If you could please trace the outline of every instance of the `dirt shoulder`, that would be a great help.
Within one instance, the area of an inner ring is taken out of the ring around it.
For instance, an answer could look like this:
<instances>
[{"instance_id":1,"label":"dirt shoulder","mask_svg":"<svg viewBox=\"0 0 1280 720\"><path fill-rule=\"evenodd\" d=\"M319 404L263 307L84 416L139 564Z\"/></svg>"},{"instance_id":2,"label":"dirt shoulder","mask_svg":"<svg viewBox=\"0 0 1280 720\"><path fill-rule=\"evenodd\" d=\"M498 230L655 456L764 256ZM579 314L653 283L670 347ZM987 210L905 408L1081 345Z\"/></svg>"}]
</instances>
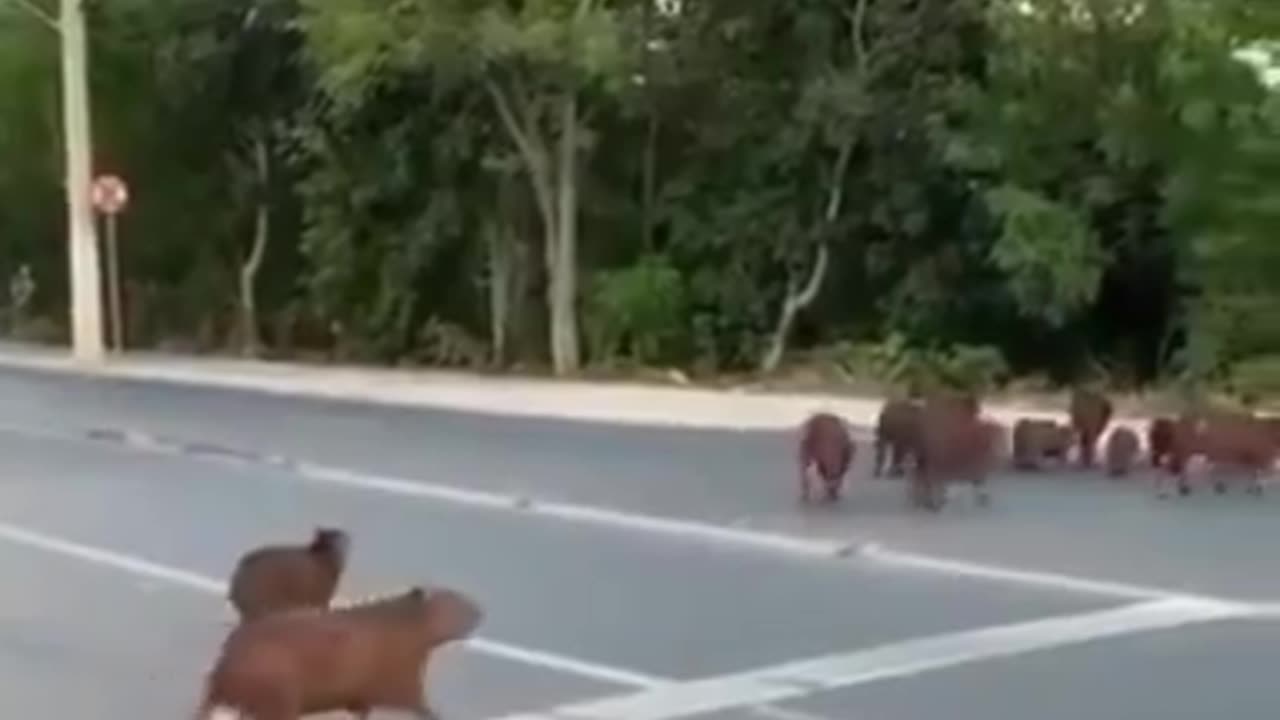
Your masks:
<instances>
[{"instance_id":1,"label":"dirt shoulder","mask_svg":"<svg viewBox=\"0 0 1280 720\"><path fill-rule=\"evenodd\" d=\"M863 389L846 387L793 389L779 383L707 387L685 382L677 376L637 381L573 380L422 370L407 370L153 354L128 354L91 367L74 362L64 349L6 344L0 346L0 367L203 387L217 387L291 396L315 397L406 407L438 408L495 414L614 423L717 429L764 430L792 428L815 410L823 409L839 413L855 426L872 426L884 397ZM984 400L984 413L1007 425L1022 417L1065 417L1066 395L1058 394L995 395ZM1166 398L1117 396L1117 422L1139 428L1154 409L1169 406Z\"/></svg>"}]
</instances>

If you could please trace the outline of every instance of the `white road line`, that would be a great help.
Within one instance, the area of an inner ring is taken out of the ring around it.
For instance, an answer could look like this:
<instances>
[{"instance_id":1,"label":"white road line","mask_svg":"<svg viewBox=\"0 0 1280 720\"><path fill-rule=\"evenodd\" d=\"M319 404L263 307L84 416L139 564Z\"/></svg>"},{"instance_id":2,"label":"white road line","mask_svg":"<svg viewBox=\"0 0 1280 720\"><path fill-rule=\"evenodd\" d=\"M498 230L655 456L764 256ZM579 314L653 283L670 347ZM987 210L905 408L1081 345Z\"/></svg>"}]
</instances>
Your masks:
<instances>
[{"instance_id":1,"label":"white road line","mask_svg":"<svg viewBox=\"0 0 1280 720\"><path fill-rule=\"evenodd\" d=\"M1079 577L1057 573L1016 569L989 564L942 558L934 556L890 549L875 543L867 543L860 548L859 557L888 566L1033 586L1038 586L1083 594L1108 596L1137 600L1177 599L1206 602L1233 602L1223 598L1154 587Z\"/></svg>"},{"instance_id":2,"label":"white road line","mask_svg":"<svg viewBox=\"0 0 1280 720\"><path fill-rule=\"evenodd\" d=\"M537 713L502 717L494 720L553 718L560 720L669 720L731 709L746 705L795 699L817 693L894 678L901 678L950 667L1086 642L1093 640L1247 615L1249 610L1240 606L1177 599L1153 601L1119 608L933 636L847 653L796 661L750 671L585 702L565 704Z\"/></svg>"},{"instance_id":3,"label":"white road line","mask_svg":"<svg viewBox=\"0 0 1280 720\"><path fill-rule=\"evenodd\" d=\"M76 542L6 523L0 522L0 538L24 546L79 559L94 565L111 568L218 596L225 596L226 584L216 579L185 570L157 563L138 557ZM670 681L631 671L542 651L524 648L488 639L476 637L467 643L467 647L481 653L535 666L627 686L646 688L657 688Z\"/></svg>"},{"instance_id":4,"label":"white road line","mask_svg":"<svg viewBox=\"0 0 1280 720\"><path fill-rule=\"evenodd\" d=\"M502 512L522 513L614 529L622 529L684 539L701 540L819 559L857 558L890 568L923 571L1083 594L1132 600L1179 599L1232 602L1228 599L1150 586L1048 572L1018 569L992 564L957 560L890 549L876 543L816 539L739 528L572 503L540 501L516 495L468 489L412 479L383 476L304 461L286 462L273 454L271 463L283 472L281 477L361 491L451 503ZM115 434L114 444L56 431L0 426L0 431L58 441L89 443L101 447L120 447L144 452L252 467L258 463L232 455L185 455L176 444L140 431L126 430Z\"/></svg>"}]
</instances>

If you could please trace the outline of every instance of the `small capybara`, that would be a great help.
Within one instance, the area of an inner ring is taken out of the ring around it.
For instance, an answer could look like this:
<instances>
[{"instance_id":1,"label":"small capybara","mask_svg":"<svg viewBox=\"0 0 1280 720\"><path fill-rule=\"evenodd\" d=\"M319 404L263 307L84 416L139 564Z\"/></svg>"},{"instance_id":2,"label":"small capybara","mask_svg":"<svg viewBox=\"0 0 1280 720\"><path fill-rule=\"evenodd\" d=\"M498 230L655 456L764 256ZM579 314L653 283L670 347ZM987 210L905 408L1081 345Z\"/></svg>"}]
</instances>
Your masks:
<instances>
[{"instance_id":1,"label":"small capybara","mask_svg":"<svg viewBox=\"0 0 1280 720\"><path fill-rule=\"evenodd\" d=\"M801 427L797 455L801 502L811 501L811 469L814 465L825 490L825 497L828 502L838 501L845 474L853 461L856 451L855 444L843 420L831 413L821 412L810 416Z\"/></svg>"},{"instance_id":2,"label":"small capybara","mask_svg":"<svg viewBox=\"0 0 1280 720\"><path fill-rule=\"evenodd\" d=\"M979 417L980 408L975 396L967 394L938 393L927 399L921 412L919 450L909 490L911 505L938 512L945 503L947 484L951 481L969 482L973 488L977 502L985 506L990 500L986 485L996 440L995 426Z\"/></svg>"},{"instance_id":3,"label":"small capybara","mask_svg":"<svg viewBox=\"0 0 1280 720\"><path fill-rule=\"evenodd\" d=\"M1136 432L1126 426L1116 426L1109 435L1104 450L1106 471L1109 476L1114 477L1126 476L1130 471L1140 452L1140 441Z\"/></svg>"},{"instance_id":4,"label":"small capybara","mask_svg":"<svg viewBox=\"0 0 1280 720\"><path fill-rule=\"evenodd\" d=\"M1259 496L1262 492L1262 476L1273 468L1277 453L1277 448L1268 425L1247 412L1217 410L1195 416L1182 416L1175 424L1168 468L1168 474L1177 478L1178 491L1182 495L1189 495L1191 490L1187 475L1188 461L1196 455L1201 455L1213 466L1216 492L1225 493L1224 471L1231 469L1243 471L1249 480L1249 491ZM1167 490L1161 482L1159 493L1162 498L1167 495Z\"/></svg>"},{"instance_id":5,"label":"small capybara","mask_svg":"<svg viewBox=\"0 0 1280 720\"><path fill-rule=\"evenodd\" d=\"M305 715L343 710L363 719L377 708L407 712L425 720L437 718L424 695L424 673L435 648L470 637L482 620L482 612L470 598L455 590L414 587L402 593L350 607L334 609L298 608L277 613L235 627L224 640L219 657L206 677L203 694L194 719L213 720L229 716L247 716L257 720L296 720Z\"/></svg>"},{"instance_id":6,"label":"small capybara","mask_svg":"<svg viewBox=\"0 0 1280 720\"><path fill-rule=\"evenodd\" d=\"M1074 438L1071 428L1048 419L1021 418L1015 423L1012 433L1012 459L1014 467L1023 470L1039 470L1044 459L1054 459L1060 462L1065 461Z\"/></svg>"},{"instance_id":7,"label":"small capybara","mask_svg":"<svg viewBox=\"0 0 1280 720\"><path fill-rule=\"evenodd\" d=\"M919 425L922 406L919 402L909 399L894 399L886 402L878 416L875 434L875 451L873 475L879 477L883 474L884 462L887 448L890 459L889 475L897 477L903 475L903 462L910 457L914 463L917 452L916 447L919 441Z\"/></svg>"},{"instance_id":8,"label":"small capybara","mask_svg":"<svg viewBox=\"0 0 1280 720\"><path fill-rule=\"evenodd\" d=\"M251 550L240 559L232 573L228 589L228 599L238 612L243 623L267 614L298 607L327 607L335 592L346 563L350 542L348 534L341 529L316 528L311 543L304 545L268 545Z\"/></svg>"},{"instance_id":9,"label":"small capybara","mask_svg":"<svg viewBox=\"0 0 1280 720\"><path fill-rule=\"evenodd\" d=\"M1113 409L1111 401L1105 396L1093 390L1078 388L1071 393L1069 408L1070 426L1079 439L1079 460L1084 467L1092 467L1094 463L1096 443L1106 429L1112 417Z\"/></svg>"},{"instance_id":10,"label":"small capybara","mask_svg":"<svg viewBox=\"0 0 1280 720\"><path fill-rule=\"evenodd\" d=\"M1152 418L1148 426L1147 435L1150 463L1153 468L1161 467L1170 454L1174 438L1175 427L1175 419L1167 417Z\"/></svg>"}]
</instances>

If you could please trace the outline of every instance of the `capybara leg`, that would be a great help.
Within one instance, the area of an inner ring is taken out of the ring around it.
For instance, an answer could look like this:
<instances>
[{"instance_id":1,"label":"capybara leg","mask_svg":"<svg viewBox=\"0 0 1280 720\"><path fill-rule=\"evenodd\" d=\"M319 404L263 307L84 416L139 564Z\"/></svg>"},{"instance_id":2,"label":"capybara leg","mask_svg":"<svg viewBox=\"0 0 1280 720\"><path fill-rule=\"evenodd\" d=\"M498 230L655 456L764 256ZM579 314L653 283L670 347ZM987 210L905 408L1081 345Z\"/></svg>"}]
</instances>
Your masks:
<instances>
[{"instance_id":1,"label":"capybara leg","mask_svg":"<svg viewBox=\"0 0 1280 720\"><path fill-rule=\"evenodd\" d=\"M839 500L842 483L842 477L836 477L829 480L824 480L825 496L827 501L833 503Z\"/></svg>"},{"instance_id":2,"label":"capybara leg","mask_svg":"<svg viewBox=\"0 0 1280 720\"><path fill-rule=\"evenodd\" d=\"M799 463L798 478L800 502L806 504L810 502L810 466L807 462Z\"/></svg>"},{"instance_id":3,"label":"capybara leg","mask_svg":"<svg viewBox=\"0 0 1280 720\"><path fill-rule=\"evenodd\" d=\"M991 499L987 484L987 478L983 476L976 477L972 484L975 502L982 507L989 507Z\"/></svg>"},{"instance_id":4,"label":"capybara leg","mask_svg":"<svg viewBox=\"0 0 1280 720\"><path fill-rule=\"evenodd\" d=\"M881 437L877 437L874 444L873 477L881 477L882 474L887 442ZM890 445L890 451L894 447Z\"/></svg>"},{"instance_id":5,"label":"capybara leg","mask_svg":"<svg viewBox=\"0 0 1280 720\"><path fill-rule=\"evenodd\" d=\"M1082 433L1079 445L1080 461L1081 465L1086 468L1090 468L1094 465L1097 436L1092 431ZM1066 462L1066 454L1064 452L1062 460Z\"/></svg>"},{"instance_id":6,"label":"capybara leg","mask_svg":"<svg viewBox=\"0 0 1280 720\"><path fill-rule=\"evenodd\" d=\"M904 473L904 464L908 453L906 447L901 443L896 443L891 446L891 461L890 474L894 477L901 477Z\"/></svg>"}]
</instances>

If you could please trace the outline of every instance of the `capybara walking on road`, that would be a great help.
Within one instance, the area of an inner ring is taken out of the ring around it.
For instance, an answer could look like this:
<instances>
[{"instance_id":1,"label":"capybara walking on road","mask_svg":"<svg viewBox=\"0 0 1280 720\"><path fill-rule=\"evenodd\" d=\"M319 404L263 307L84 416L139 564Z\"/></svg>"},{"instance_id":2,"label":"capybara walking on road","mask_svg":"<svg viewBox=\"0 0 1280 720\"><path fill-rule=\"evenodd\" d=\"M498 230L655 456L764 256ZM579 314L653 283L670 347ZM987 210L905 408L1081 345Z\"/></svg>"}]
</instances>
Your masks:
<instances>
[{"instance_id":1,"label":"capybara walking on road","mask_svg":"<svg viewBox=\"0 0 1280 720\"><path fill-rule=\"evenodd\" d=\"M1107 440L1104 451L1106 472L1110 477L1120 477L1128 475L1140 451L1140 441L1137 433L1128 427L1118 426L1112 431Z\"/></svg>"},{"instance_id":2,"label":"capybara walking on road","mask_svg":"<svg viewBox=\"0 0 1280 720\"><path fill-rule=\"evenodd\" d=\"M317 528L310 543L305 545L268 545L249 551L238 562L229 580L228 599L240 615L243 623L271 613L298 607L327 607L335 592L346 562L350 540L347 532L332 528Z\"/></svg>"},{"instance_id":3,"label":"capybara walking on road","mask_svg":"<svg viewBox=\"0 0 1280 720\"><path fill-rule=\"evenodd\" d=\"M1179 494L1186 495L1190 493L1187 471L1188 461L1196 455L1202 455L1212 466L1215 477L1214 488L1219 493L1225 492L1224 470L1244 471L1249 480L1249 491L1254 494L1262 494L1262 476L1270 472L1274 465L1277 449L1268 426L1250 413L1234 411L1212 411L1200 417L1182 417L1174 425L1173 439L1167 474L1177 477ZM1159 492L1162 497L1168 494L1162 482Z\"/></svg>"},{"instance_id":4,"label":"capybara walking on road","mask_svg":"<svg viewBox=\"0 0 1280 720\"><path fill-rule=\"evenodd\" d=\"M875 451L873 475L879 478L883 473L886 449L890 458L890 476L901 476L903 472L903 463L909 456L915 463L920 434L920 421L922 406L919 402L908 399L894 399L886 402L878 416L875 434Z\"/></svg>"},{"instance_id":5,"label":"capybara walking on road","mask_svg":"<svg viewBox=\"0 0 1280 720\"><path fill-rule=\"evenodd\" d=\"M470 637L482 619L481 609L464 594L444 588L429 592L416 586L406 592L357 606L331 610L306 608L280 612L235 627L223 643L220 654L208 676L194 720L209 720L234 711L256 720L297 720L305 715L344 710L364 719L376 708L408 712L423 720L437 718L424 695L424 675L432 653L439 646Z\"/></svg>"},{"instance_id":6,"label":"capybara walking on road","mask_svg":"<svg viewBox=\"0 0 1280 720\"><path fill-rule=\"evenodd\" d=\"M984 505L990 503L986 483L997 440L996 426L979 417L979 408L976 398L971 395L948 395L931 396L925 403L921 418L921 440L919 453L909 490L913 506L939 511L945 503L946 489L949 481L968 481L972 486L978 503Z\"/></svg>"},{"instance_id":7,"label":"capybara walking on road","mask_svg":"<svg viewBox=\"0 0 1280 720\"><path fill-rule=\"evenodd\" d=\"M826 501L833 502L838 500L843 482L843 478L853 461L856 450L854 442L842 420L833 414L824 412L811 415L801 427L797 456L801 501L808 503L811 499L810 484L812 480L811 468L815 468L824 488Z\"/></svg>"},{"instance_id":8,"label":"capybara walking on road","mask_svg":"<svg viewBox=\"0 0 1280 720\"><path fill-rule=\"evenodd\" d=\"M1094 465L1096 443L1106 429L1112 417L1113 409L1111 401L1103 395L1091 390L1079 388L1071 393L1069 412L1071 428L1079 437L1079 456L1081 464L1086 468Z\"/></svg>"}]
</instances>

